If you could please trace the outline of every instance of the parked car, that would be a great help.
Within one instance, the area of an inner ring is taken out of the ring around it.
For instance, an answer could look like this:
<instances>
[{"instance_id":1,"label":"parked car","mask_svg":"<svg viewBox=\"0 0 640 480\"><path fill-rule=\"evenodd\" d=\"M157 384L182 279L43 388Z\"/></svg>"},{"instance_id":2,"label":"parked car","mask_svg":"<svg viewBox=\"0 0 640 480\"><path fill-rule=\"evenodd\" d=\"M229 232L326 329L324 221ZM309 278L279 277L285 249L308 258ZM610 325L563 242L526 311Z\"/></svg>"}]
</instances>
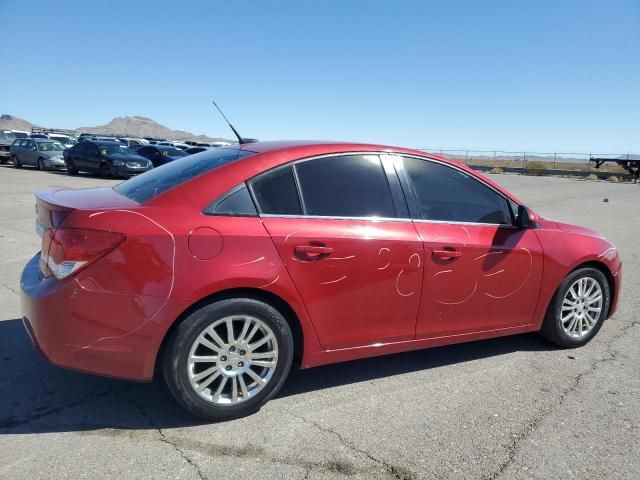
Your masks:
<instances>
[{"instance_id":1,"label":"parked car","mask_svg":"<svg viewBox=\"0 0 640 480\"><path fill-rule=\"evenodd\" d=\"M11 160L15 168L20 168L23 166L36 166L40 170L46 170L50 169L63 170L66 168L62 154L64 149L63 145L56 141L46 138L25 138L13 140L10 150Z\"/></svg>"},{"instance_id":2,"label":"parked car","mask_svg":"<svg viewBox=\"0 0 640 480\"><path fill-rule=\"evenodd\" d=\"M164 142L158 142L157 145L165 146L169 146L177 148L181 150L186 150L190 146L186 144L181 142L173 141L166 141Z\"/></svg>"},{"instance_id":3,"label":"parked car","mask_svg":"<svg viewBox=\"0 0 640 480\"><path fill-rule=\"evenodd\" d=\"M183 157L187 155L184 151L172 146L152 145L146 145L136 149L137 154L148 159L153 163L154 167L158 167L167 163Z\"/></svg>"},{"instance_id":4,"label":"parked car","mask_svg":"<svg viewBox=\"0 0 640 480\"><path fill-rule=\"evenodd\" d=\"M10 130L10 131L16 139L17 138L27 138L29 135L29 133L25 131L17 130Z\"/></svg>"},{"instance_id":5,"label":"parked car","mask_svg":"<svg viewBox=\"0 0 640 480\"><path fill-rule=\"evenodd\" d=\"M104 178L126 177L145 172L153 167L152 163L145 158L138 155L128 148L118 143L111 141L102 141L84 140L71 148L64 150L64 159L69 175L75 175L80 171L97 174Z\"/></svg>"},{"instance_id":6,"label":"parked car","mask_svg":"<svg viewBox=\"0 0 640 480\"><path fill-rule=\"evenodd\" d=\"M62 144L65 148L69 148L78 143L78 139L72 136L56 133L47 133L49 139L55 140Z\"/></svg>"},{"instance_id":7,"label":"parked car","mask_svg":"<svg viewBox=\"0 0 640 480\"><path fill-rule=\"evenodd\" d=\"M118 140L123 144L131 148L149 144L147 140L141 138L129 137L118 137Z\"/></svg>"},{"instance_id":8,"label":"parked car","mask_svg":"<svg viewBox=\"0 0 640 480\"><path fill-rule=\"evenodd\" d=\"M0 163L4 163L10 161L10 148L12 144L16 137L9 131L0 131Z\"/></svg>"},{"instance_id":9,"label":"parked car","mask_svg":"<svg viewBox=\"0 0 640 480\"><path fill-rule=\"evenodd\" d=\"M187 155L191 155L197 153L208 150L214 147L201 147L193 146L186 149L185 152Z\"/></svg>"},{"instance_id":10,"label":"parked car","mask_svg":"<svg viewBox=\"0 0 640 480\"><path fill-rule=\"evenodd\" d=\"M49 139L49 138L48 134L42 133L31 133L30 135L29 133L29 138L44 139Z\"/></svg>"},{"instance_id":11,"label":"parked car","mask_svg":"<svg viewBox=\"0 0 640 480\"><path fill-rule=\"evenodd\" d=\"M218 421L251 414L278 392L294 362L304 368L365 357L539 330L545 338L562 347L579 347L591 340L618 305L622 264L616 248L600 234L588 229L542 218L508 191L463 164L421 151L365 144L285 142L261 142L213 149L167 164L111 188L42 190L36 194L38 231L42 232L42 251L31 259L22 273L21 292L24 324L37 349L56 365L113 377L149 382L159 369L173 395L190 413Z\"/></svg>"}]
</instances>

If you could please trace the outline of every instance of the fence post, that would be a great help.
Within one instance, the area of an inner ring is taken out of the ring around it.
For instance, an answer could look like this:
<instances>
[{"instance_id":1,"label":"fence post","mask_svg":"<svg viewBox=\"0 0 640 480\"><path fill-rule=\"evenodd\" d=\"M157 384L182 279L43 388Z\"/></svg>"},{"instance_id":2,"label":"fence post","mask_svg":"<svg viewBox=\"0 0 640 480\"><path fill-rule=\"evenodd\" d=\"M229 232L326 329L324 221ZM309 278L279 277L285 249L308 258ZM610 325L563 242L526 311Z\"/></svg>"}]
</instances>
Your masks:
<instances>
[{"instance_id":1,"label":"fence post","mask_svg":"<svg viewBox=\"0 0 640 480\"><path fill-rule=\"evenodd\" d=\"M554 158L553 165L553 169L556 169L556 162L557 156L557 152L554 152Z\"/></svg>"},{"instance_id":2,"label":"fence post","mask_svg":"<svg viewBox=\"0 0 640 480\"><path fill-rule=\"evenodd\" d=\"M527 166L526 165L527 160L526 157L526 152L523 152L523 167Z\"/></svg>"}]
</instances>

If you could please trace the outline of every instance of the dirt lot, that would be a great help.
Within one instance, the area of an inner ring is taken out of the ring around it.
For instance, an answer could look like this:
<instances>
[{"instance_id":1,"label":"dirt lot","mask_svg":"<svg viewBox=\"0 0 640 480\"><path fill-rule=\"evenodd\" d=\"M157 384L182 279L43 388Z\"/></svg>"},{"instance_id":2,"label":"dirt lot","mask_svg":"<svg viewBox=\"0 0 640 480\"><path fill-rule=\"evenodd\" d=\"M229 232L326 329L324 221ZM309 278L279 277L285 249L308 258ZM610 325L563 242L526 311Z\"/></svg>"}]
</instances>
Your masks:
<instances>
[{"instance_id":1,"label":"dirt lot","mask_svg":"<svg viewBox=\"0 0 640 480\"><path fill-rule=\"evenodd\" d=\"M65 371L48 365L33 349L21 325L18 293L20 269L40 245L34 230L34 191L45 186L94 186L115 183L94 178L0 167L0 392L0 478L257 478L316 479L353 477L391 479L449 478L472 479L515 478L638 478L640 467L640 284L640 185L502 175L494 177L545 216L597 228L618 246L624 261L624 283L619 312L605 324L598 336L586 347L571 351L556 349L532 334L409 353L295 372L278 397L252 417L220 424L200 424L177 407L161 384L132 384Z\"/></svg>"}]
</instances>

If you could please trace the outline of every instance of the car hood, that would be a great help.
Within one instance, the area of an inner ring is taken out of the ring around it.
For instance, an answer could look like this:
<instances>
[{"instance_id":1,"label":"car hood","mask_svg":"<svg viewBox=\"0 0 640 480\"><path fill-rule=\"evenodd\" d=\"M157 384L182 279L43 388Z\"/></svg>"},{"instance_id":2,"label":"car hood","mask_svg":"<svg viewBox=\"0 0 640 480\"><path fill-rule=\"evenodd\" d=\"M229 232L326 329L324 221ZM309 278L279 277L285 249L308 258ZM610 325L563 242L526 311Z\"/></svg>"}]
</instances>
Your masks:
<instances>
[{"instance_id":1,"label":"car hood","mask_svg":"<svg viewBox=\"0 0 640 480\"><path fill-rule=\"evenodd\" d=\"M149 161L145 158L141 156L134 154L112 154L105 156L108 158L114 160L128 161L145 162Z\"/></svg>"},{"instance_id":2,"label":"car hood","mask_svg":"<svg viewBox=\"0 0 640 480\"><path fill-rule=\"evenodd\" d=\"M576 234L589 236L598 238L603 239L605 238L601 233L595 230L589 228L567 223L546 219L540 219L540 222L543 228L555 228L568 233L572 233Z\"/></svg>"}]
</instances>

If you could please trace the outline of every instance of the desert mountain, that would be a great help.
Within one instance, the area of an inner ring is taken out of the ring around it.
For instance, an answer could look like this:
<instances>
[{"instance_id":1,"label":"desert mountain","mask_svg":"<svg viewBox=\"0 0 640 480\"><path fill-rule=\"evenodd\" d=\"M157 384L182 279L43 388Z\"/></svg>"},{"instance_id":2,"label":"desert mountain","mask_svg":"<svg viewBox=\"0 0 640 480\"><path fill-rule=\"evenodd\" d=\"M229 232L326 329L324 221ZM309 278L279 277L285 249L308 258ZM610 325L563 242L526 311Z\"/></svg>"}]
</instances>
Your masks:
<instances>
[{"instance_id":1,"label":"desert mountain","mask_svg":"<svg viewBox=\"0 0 640 480\"><path fill-rule=\"evenodd\" d=\"M7 114L2 114L0 117L0 130L20 130L30 132L32 127L37 126L27 121Z\"/></svg>"},{"instance_id":2,"label":"desert mountain","mask_svg":"<svg viewBox=\"0 0 640 480\"><path fill-rule=\"evenodd\" d=\"M75 130L79 133L110 134L123 136L144 137L165 138L171 140L217 141L232 141L224 138L214 138L204 135L196 135L189 132L177 130L173 130L146 117L136 116L129 117L116 117L108 123L104 125L95 127L80 127ZM5 114L0 116L0 130L18 130L31 131L31 128L35 125L27 121L11 115ZM56 127L55 125L49 128Z\"/></svg>"}]
</instances>

